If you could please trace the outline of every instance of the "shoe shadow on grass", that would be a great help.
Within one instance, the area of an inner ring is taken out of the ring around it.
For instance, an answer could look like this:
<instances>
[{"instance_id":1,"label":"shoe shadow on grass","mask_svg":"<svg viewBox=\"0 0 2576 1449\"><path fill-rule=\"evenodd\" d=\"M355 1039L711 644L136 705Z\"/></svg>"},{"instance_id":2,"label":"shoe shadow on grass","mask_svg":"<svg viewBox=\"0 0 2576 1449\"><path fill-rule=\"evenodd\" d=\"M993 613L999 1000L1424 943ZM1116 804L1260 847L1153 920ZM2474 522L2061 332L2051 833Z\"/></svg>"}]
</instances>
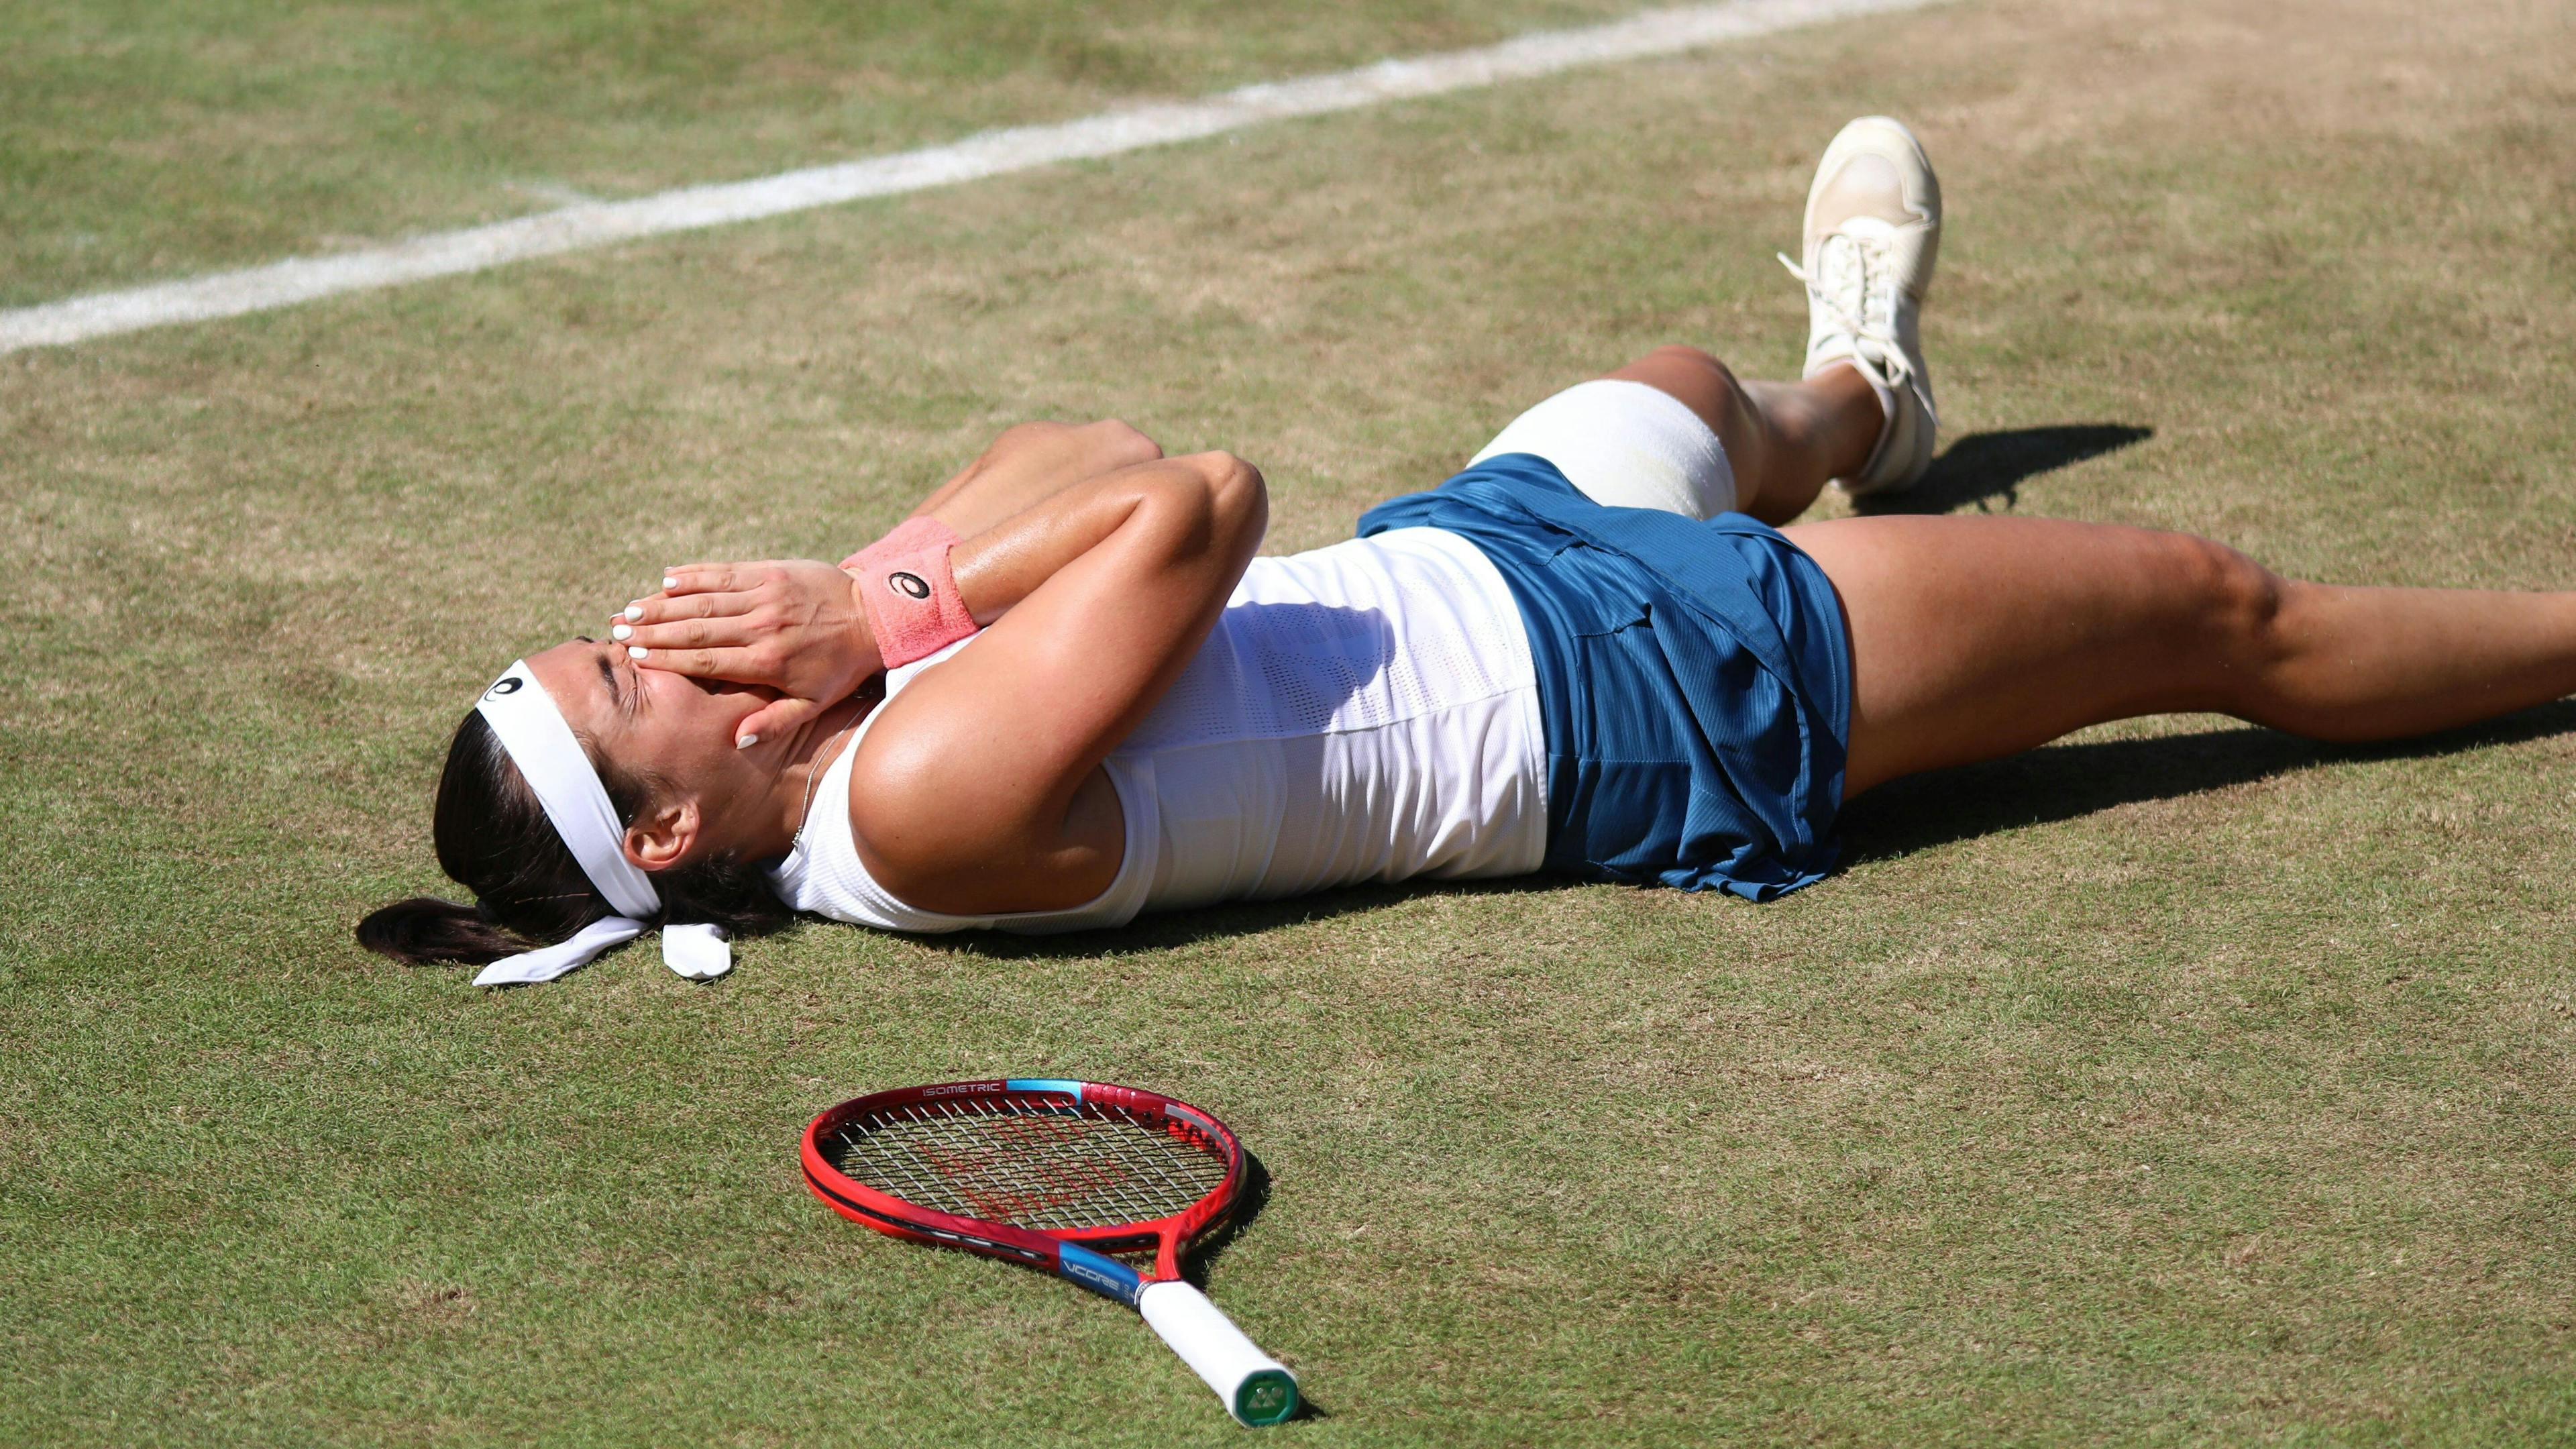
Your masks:
<instances>
[{"instance_id":1,"label":"shoe shadow on grass","mask_svg":"<svg viewBox=\"0 0 2576 1449\"><path fill-rule=\"evenodd\" d=\"M1911 489L1854 501L1855 512L1864 516L1950 513L1974 504L1980 511L1993 511L1993 499L2007 512L2018 505L2018 486L2027 479L2132 446L2154 436L2151 428L2121 424L2081 424L1981 432L1958 437Z\"/></svg>"},{"instance_id":2,"label":"shoe shadow on grass","mask_svg":"<svg viewBox=\"0 0 2576 1449\"><path fill-rule=\"evenodd\" d=\"M1840 816L1846 863L1898 857L1940 845L2019 828L2068 820L2131 803L2175 798L2252 782L2332 763L2397 758L2431 758L2576 732L2576 700L2552 703L2465 728L2404 740L2358 745L2328 744L2249 725L2170 736L2054 745L2008 758L1898 779L1852 802Z\"/></svg>"}]
</instances>

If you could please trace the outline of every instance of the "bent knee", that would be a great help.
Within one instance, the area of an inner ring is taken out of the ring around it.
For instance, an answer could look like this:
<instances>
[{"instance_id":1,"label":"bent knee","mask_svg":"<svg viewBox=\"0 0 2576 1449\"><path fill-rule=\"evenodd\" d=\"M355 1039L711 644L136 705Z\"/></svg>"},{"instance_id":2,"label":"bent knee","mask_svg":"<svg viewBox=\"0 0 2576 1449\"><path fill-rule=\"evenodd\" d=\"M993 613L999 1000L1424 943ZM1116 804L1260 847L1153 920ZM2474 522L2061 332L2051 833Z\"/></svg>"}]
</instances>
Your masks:
<instances>
[{"instance_id":1,"label":"bent knee","mask_svg":"<svg viewBox=\"0 0 2576 1449\"><path fill-rule=\"evenodd\" d=\"M1630 365L1630 369L1679 370L1704 377L1706 382L1730 391L1740 391L1739 385L1730 368L1717 356L1697 346L1675 343L1658 346Z\"/></svg>"},{"instance_id":2,"label":"bent knee","mask_svg":"<svg viewBox=\"0 0 2576 1449\"><path fill-rule=\"evenodd\" d=\"M1721 360L1700 348L1668 343L1606 377L1610 379L1644 383L1677 398L1722 438L1733 432L1741 442L1751 418L1751 404L1734 374Z\"/></svg>"},{"instance_id":3,"label":"bent knee","mask_svg":"<svg viewBox=\"0 0 2576 1449\"><path fill-rule=\"evenodd\" d=\"M1646 354L1647 359L1661 358L1695 363L1699 365L1723 369L1724 365L1715 355L1702 348L1690 344L1668 343L1657 346Z\"/></svg>"}]
</instances>

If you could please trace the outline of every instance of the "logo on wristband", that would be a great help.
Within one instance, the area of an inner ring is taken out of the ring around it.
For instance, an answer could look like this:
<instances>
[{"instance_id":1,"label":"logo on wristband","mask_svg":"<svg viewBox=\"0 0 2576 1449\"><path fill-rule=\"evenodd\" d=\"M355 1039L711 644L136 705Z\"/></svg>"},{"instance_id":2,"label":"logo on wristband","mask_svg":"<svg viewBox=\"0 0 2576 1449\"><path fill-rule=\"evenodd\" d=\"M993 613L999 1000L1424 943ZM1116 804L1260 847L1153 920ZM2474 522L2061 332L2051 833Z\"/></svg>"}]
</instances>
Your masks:
<instances>
[{"instance_id":1,"label":"logo on wristband","mask_svg":"<svg viewBox=\"0 0 2576 1449\"><path fill-rule=\"evenodd\" d=\"M917 601L928 600L932 593L931 585L917 574L901 571L890 572L887 579L888 587Z\"/></svg>"}]
</instances>

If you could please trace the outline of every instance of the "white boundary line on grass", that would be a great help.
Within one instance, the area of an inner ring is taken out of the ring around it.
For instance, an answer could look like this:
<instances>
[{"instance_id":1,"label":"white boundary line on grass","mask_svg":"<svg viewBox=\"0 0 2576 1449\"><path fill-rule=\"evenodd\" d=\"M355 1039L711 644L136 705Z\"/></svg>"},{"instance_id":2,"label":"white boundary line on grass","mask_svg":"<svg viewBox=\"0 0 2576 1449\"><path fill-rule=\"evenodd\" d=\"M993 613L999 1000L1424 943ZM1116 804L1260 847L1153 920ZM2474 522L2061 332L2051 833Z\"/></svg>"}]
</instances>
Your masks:
<instances>
[{"instance_id":1,"label":"white boundary line on grass","mask_svg":"<svg viewBox=\"0 0 2576 1449\"><path fill-rule=\"evenodd\" d=\"M741 181L684 187L623 201L578 204L498 223L425 235L407 241L0 311L0 354L178 323L231 317L340 294L477 271L508 263L876 197L919 191L1076 159L1103 157L1222 134L1279 119L1326 114L1614 62L1660 55L1862 15L1920 8L1936 0L1729 0L1723 3L1654 11L1599 26L1528 34L1499 44L1243 88L1193 101L1134 106L1062 123L984 131L953 143Z\"/></svg>"}]
</instances>

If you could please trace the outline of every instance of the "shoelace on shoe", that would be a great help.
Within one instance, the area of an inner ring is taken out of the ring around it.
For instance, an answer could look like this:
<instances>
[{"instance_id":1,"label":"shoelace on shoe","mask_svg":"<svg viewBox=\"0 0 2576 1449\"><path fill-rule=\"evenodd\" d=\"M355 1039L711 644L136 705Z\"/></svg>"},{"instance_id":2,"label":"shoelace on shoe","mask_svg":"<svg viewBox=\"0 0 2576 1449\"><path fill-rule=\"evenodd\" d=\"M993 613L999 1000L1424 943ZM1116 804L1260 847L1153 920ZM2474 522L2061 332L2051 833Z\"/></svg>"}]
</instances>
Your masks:
<instances>
[{"instance_id":1,"label":"shoelace on shoe","mask_svg":"<svg viewBox=\"0 0 2576 1449\"><path fill-rule=\"evenodd\" d=\"M1880 384L1893 387L1912 381L1912 369L1896 336L1894 315L1895 291L1884 244L1837 231L1825 237L1819 245L1816 277L1781 253L1774 254L1791 275L1804 284L1813 302L1855 340L1855 360L1866 369L1876 368Z\"/></svg>"}]
</instances>

